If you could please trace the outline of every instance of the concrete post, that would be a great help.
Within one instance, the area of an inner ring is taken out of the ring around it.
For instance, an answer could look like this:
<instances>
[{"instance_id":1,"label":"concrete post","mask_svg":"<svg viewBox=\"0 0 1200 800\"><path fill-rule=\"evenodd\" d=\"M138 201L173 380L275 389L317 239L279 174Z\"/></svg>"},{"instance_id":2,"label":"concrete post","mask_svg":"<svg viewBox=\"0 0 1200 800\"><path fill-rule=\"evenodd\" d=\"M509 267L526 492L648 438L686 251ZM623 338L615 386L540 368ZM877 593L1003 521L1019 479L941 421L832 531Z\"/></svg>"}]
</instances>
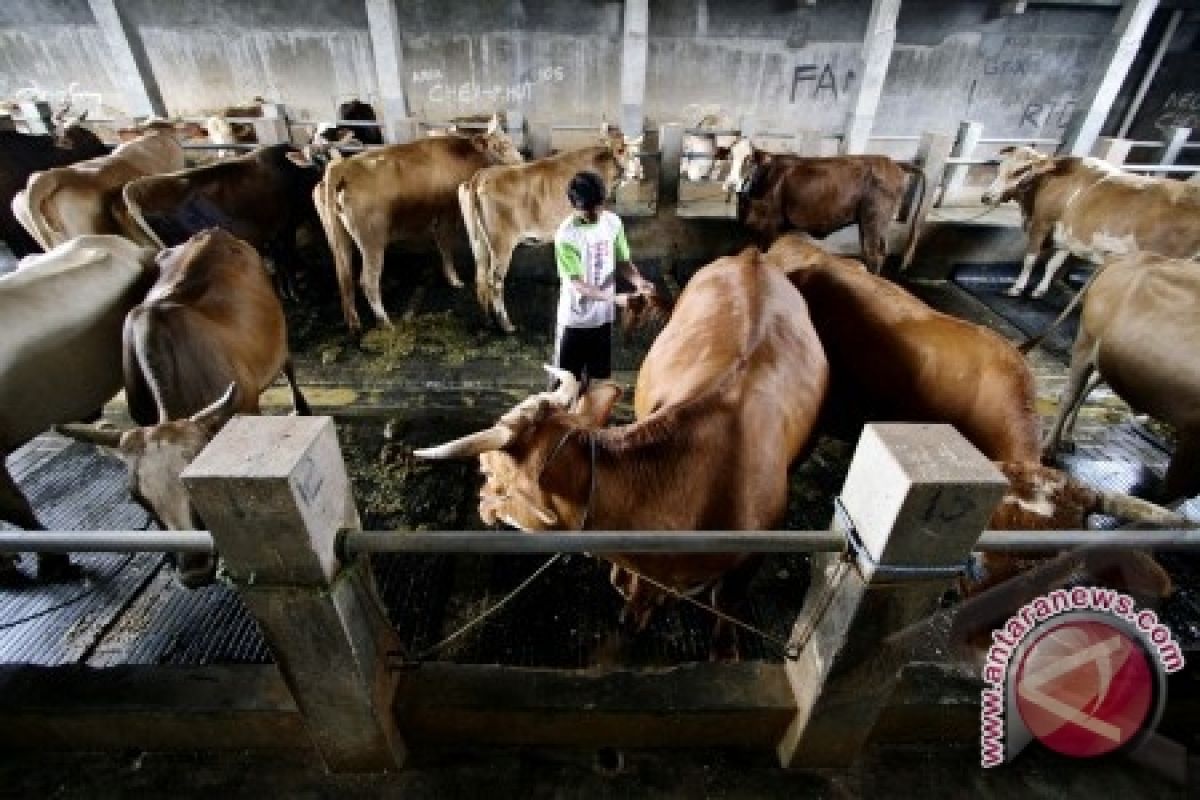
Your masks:
<instances>
[{"instance_id":1,"label":"concrete post","mask_svg":"<svg viewBox=\"0 0 1200 800\"><path fill-rule=\"evenodd\" d=\"M1097 62L1100 66L1083 93L1059 149L1059 153L1077 156L1089 155L1136 55L1148 24L1158 4L1158 0L1125 0L1121 13Z\"/></svg>"},{"instance_id":2,"label":"concrete post","mask_svg":"<svg viewBox=\"0 0 1200 800\"><path fill-rule=\"evenodd\" d=\"M112 61L111 66L126 100L125 112L132 117L166 116L166 109L143 47L135 31L116 7L116 0L88 0L93 15L104 36Z\"/></svg>"},{"instance_id":3,"label":"concrete post","mask_svg":"<svg viewBox=\"0 0 1200 800\"><path fill-rule=\"evenodd\" d=\"M281 105L273 103L265 103L261 105L262 117L254 119L253 126L255 130L257 143L265 145L290 142L290 134Z\"/></svg>"},{"instance_id":4,"label":"concrete post","mask_svg":"<svg viewBox=\"0 0 1200 800\"><path fill-rule=\"evenodd\" d=\"M840 497L869 558L860 558L855 566L826 555L824 566L814 562L814 578L805 612L796 627L813 631L798 659L785 665L797 701L798 713L778 746L778 756L785 767L847 767L855 761L892 692L903 663L887 652L886 637L924 618L953 579L891 572L895 567L952 568L963 565L1008 485L1005 478L987 458L949 425L872 424L864 428Z\"/></svg>"},{"instance_id":5,"label":"concrete post","mask_svg":"<svg viewBox=\"0 0 1200 800\"><path fill-rule=\"evenodd\" d=\"M683 133L683 125L679 123L667 123L659 127L660 174L659 197L673 202L678 200L681 165Z\"/></svg>"},{"instance_id":6,"label":"concrete post","mask_svg":"<svg viewBox=\"0 0 1200 800\"><path fill-rule=\"evenodd\" d=\"M859 82L843 144L844 152L848 154L860 154L866 151L880 97L887 73L896 35L896 24L901 4L900 0L873 0L863 48L863 73Z\"/></svg>"},{"instance_id":7,"label":"concrete post","mask_svg":"<svg viewBox=\"0 0 1200 800\"><path fill-rule=\"evenodd\" d=\"M1162 165L1172 165L1176 163L1191 134L1190 128L1176 126L1169 129L1169 133L1166 140L1166 144L1159 162Z\"/></svg>"},{"instance_id":8,"label":"concrete post","mask_svg":"<svg viewBox=\"0 0 1200 800\"><path fill-rule=\"evenodd\" d=\"M929 210L939 199L939 193L954 140L950 135L942 133L927 132L921 137L915 162L925 173L925 190L923 202L919 208L912 207L915 197L906 197L900 210L900 218L906 220L910 218L910 214L915 213L919 214L919 222L923 221Z\"/></svg>"},{"instance_id":9,"label":"concrete post","mask_svg":"<svg viewBox=\"0 0 1200 800\"><path fill-rule=\"evenodd\" d=\"M399 768L405 751L390 710L396 684L383 656L400 646L378 603L366 562L341 564L334 553L335 534L342 527L358 527L358 518L331 417L256 417L232 419L182 475L195 507L208 526L228 570L248 608L254 614L302 714L313 743L331 772L377 772Z\"/></svg>"},{"instance_id":10,"label":"concrete post","mask_svg":"<svg viewBox=\"0 0 1200 800\"><path fill-rule=\"evenodd\" d=\"M382 124L384 141L392 144L410 141L415 137L415 130L409 118L409 111L404 84L404 64L401 35L396 0L365 0L369 31L376 69L380 100L382 107L379 111Z\"/></svg>"},{"instance_id":11,"label":"concrete post","mask_svg":"<svg viewBox=\"0 0 1200 800\"><path fill-rule=\"evenodd\" d=\"M1131 140L1109 137L1100 137L1093 150L1092 155L1116 166L1122 166L1127 162L1133 142Z\"/></svg>"},{"instance_id":12,"label":"concrete post","mask_svg":"<svg viewBox=\"0 0 1200 800\"><path fill-rule=\"evenodd\" d=\"M625 0L621 70L621 108L620 127L625 136L634 137L641 135L645 126L644 106L648 52L648 0Z\"/></svg>"},{"instance_id":13,"label":"concrete post","mask_svg":"<svg viewBox=\"0 0 1200 800\"><path fill-rule=\"evenodd\" d=\"M970 157L978 145L983 133L983 124L976 122L964 121L959 124L957 136L951 152L951 156L965 159ZM946 204L951 204L959 199L970 167L964 164L950 166L946 179L943 200Z\"/></svg>"}]
</instances>

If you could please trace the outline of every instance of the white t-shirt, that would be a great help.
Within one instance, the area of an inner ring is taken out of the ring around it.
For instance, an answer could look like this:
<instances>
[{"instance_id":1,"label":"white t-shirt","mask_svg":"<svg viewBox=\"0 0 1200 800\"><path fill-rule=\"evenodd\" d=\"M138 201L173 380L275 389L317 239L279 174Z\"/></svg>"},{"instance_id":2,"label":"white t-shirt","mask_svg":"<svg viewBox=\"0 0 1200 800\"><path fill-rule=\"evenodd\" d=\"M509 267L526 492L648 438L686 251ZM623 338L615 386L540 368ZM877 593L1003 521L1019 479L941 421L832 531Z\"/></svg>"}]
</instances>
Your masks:
<instances>
[{"instance_id":1,"label":"white t-shirt","mask_svg":"<svg viewBox=\"0 0 1200 800\"><path fill-rule=\"evenodd\" d=\"M629 253L621 219L614 213L603 209L595 223L589 224L576 214L569 216L559 227L555 237L556 261L561 281L560 295L556 320L560 327L598 327L615 319L615 305L613 301L582 297L572 284L572 279L579 278L588 284L601 289L612 290L615 285L615 269L617 261L629 261Z\"/></svg>"}]
</instances>

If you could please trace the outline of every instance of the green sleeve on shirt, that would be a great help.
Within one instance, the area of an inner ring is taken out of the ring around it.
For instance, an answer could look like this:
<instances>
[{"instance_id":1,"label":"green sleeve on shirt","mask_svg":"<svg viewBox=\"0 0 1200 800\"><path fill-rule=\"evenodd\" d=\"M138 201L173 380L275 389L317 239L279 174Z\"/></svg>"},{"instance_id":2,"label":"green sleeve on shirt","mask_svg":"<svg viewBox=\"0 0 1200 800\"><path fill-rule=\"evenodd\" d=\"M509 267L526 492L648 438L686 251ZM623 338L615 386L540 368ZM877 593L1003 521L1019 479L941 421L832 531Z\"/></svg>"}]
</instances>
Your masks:
<instances>
[{"instance_id":1,"label":"green sleeve on shirt","mask_svg":"<svg viewBox=\"0 0 1200 800\"><path fill-rule=\"evenodd\" d=\"M618 229L617 236L615 242L615 253L617 262L625 262L630 261L630 253L623 226L622 224Z\"/></svg>"},{"instance_id":2,"label":"green sleeve on shirt","mask_svg":"<svg viewBox=\"0 0 1200 800\"><path fill-rule=\"evenodd\" d=\"M578 278L583 278L584 274L580 252L573 244L563 241L555 241L555 253L557 268L560 276L567 279Z\"/></svg>"}]
</instances>

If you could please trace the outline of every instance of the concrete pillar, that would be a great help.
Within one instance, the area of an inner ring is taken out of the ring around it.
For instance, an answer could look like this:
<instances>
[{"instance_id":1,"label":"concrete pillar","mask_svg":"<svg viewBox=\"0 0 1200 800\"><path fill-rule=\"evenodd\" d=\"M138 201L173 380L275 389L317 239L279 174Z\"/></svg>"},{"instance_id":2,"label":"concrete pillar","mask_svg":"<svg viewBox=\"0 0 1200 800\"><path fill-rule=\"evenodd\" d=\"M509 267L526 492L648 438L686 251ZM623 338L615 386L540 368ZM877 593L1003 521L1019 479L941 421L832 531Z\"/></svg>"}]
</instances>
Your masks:
<instances>
[{"instance_id":1,"label":"concrete pillar","mask_svg":"<svg viewBox=\"0 0 1200 800\"><path fill-rule=\"evenodd\" d=\"M847 767L856 761L894 687L905 657L888 653L886 637L926 617L953 579L948 574L963 565L1008 485L1004 477L987 458L949 425L870 424L863 431L840 497L867 555L851 565L832 555L814 564L814 578L804 616L796 623L799 631L813 631L798 659L785 664L799 711L778 746L778 756L785 767ZM924 567L924 574L911 574L895 568Z\"/></svg>"},{"instance_id":2,"label":"concrete pillar","mask_svg":"<svg viewBox=\"0 0 1200 800\"><path fill-rule=\"evenodd\" d=\"M1077 156L1088 156L1106 120L1113 103L1136 55L1148 24L1158 4L1158 0L1125 0L1121 13L1097 62L1099 66L1082 95L1059 149L1059 153Z\"/></svg>"},{"instance_id":3,"label":"concrete pillar","mask_svg":"<svg viewBox=\"0 0 1200 800\"><path fill-rule=\"evenodd\" d=\"M365 0L368 23L382 108L378 110L383 128L384 141L390 143L402 143L415 139L415 128L410 119L404 83L404 63L401 34L396 0Z\"/></svg>"},{"instance_id":4,"label":"concrete pillar","mask_svg":"<svg viewBox=\"0 0 1200 800\"><path fill-rule=\"evenodd\" d=\"M111 66L126 101L125 113L133 117L166 116L166 109L146 55L136 32L117 8L115 0L88 0L93 15L104 36L112 60Z\"/></svg>"},{"instance_id":5,"label":"concrete pillar","mask_svg":"<svg viewBox=\"0 0 1200 800\"><path fill-rule=\"evenodd\" d=\"M954 138L947 134L932 132L927 132L922 135L914 161L925 173L925 189L923 201L919 208L913 208L912 204L915 200L915 196L906 197L900 210L900 219L909 220L911 212L919 214L919 224L923 221L929 210L938 200L942 182L945 176L946 164L953 146Z\"/></svg>"},{"instance_id":6,"label":"concrete pillar","mask_svg":"<svg viewBox=\"0 0 1200 800\"><path fill-rule=\"evenodd\" d=\"M1110 137L1100 137L1093 149L1092 155L1116 166L1123 166L1128 159L1133 142L1129 140Z\"/></svg>"},{"instance_id":7,"label":"concrete pillar","mask_svg":"<svg viewBox=\"0 0 1200 800\"><path fill-rule=\"evenodd\" d=\"M1177 126L1169 129L1165 147L1159 161L1160 165L1172 165L1176 163L1191 134L1191 129Z\"/></svg>"},{"instance_id":8,"label":"concrete pillar","mask_svg":"<svg viewBox=\"0 0 1200 800\"><path fill-rule=\"evenodd\" d=\"M951 156L959 158L970 158L983 135L983 124L978 122L962 121L959 126L957 136L951 152ZM946 177L943 202L951 204L960 197L970 166L965 164L959 164L950 166Z\"/></svg>"},{"instance_id":9,"label":"concrete pillar","mask_svg":"<svg viewBox=\"0 0 1200 800\"><path fill-rule=\"evenodd\" d=\"M255 130L257 143L265 145L290 142L290 134L282 108L279 104L271 103L265 103L261 105L262 117L254 119L252 124Z\"/></svg>"},{"instance_id":10,"label":"concrete pillar","mask_svg":"<svg viewBox=\"0 0 1200 800\"><path fill-rule=\"evenodd\" d=\"M863 47L863 73L858 85L843 143L844 152L848 154L860 154L866 152L880 97L887 73L896 35L896 24L901 4L900 0L873 0Z\"/></svg>"},{"instance_id":11,"label":"concrete pillar","mask_svg":"<svg viewBox=\"0 0 1200 800\"><path fill-rule=\"evenodd\" d=\"M648 53L648 0L625 0L621 70L621 111L620 124L622 132L627 136L634 137L641 135L645 125L644 106Z\"/></svg>"},{"instance_id":12,"label":"concrete pillar","mask_svg":"<svg viewBox=\"0 0 1200 800\"><path fill-rule=\"evenodd\" d=\"M405 751L391 712L396 680L386 667L385 655L400 648L396 635L380 608L366 561L342 565L334 553L335 536L341 527L358 527L358 517L331 417L259 417L233 418L182 475L195 507L208 526L231 577L250 611L254 614L302 714L313 743L329 770L337 772L378 772L399 768Z\"/></svg>"},{"instance_id":13,"label":"concrete pillar","mask_svg":"<svg viewBox=\"0 0 1200 800\"><path fill-rule=\"evenodd\" d=\"M659 127L660 175L659 196L670 201L678 201L681 164L683 132L683 125L679 123L667 123Z\"/></svg>"}]
</instances>

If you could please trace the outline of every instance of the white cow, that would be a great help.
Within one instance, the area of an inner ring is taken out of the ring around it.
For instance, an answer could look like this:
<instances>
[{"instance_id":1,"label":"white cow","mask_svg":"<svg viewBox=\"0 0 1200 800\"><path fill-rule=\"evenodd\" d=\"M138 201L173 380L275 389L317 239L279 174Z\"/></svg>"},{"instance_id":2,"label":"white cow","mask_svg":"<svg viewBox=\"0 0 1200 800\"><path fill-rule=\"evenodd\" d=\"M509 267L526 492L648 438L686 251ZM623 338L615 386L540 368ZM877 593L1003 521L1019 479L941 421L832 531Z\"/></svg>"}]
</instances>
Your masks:
<instances>
[{"instance_id":1,"label":"white cow","mask_svg":"<svg viewBox=\"0 0 1200 800\"><path fill-rule=\"evenodd\" d=\"M3 461L13 451L53 425L83 419L95 414L122 388L122 332L125 316L143 297L156 275L154 252L115 235L80 236L44 254L24 258L13 273L0 277L0 316L5 330L0 339L0 519L26 529L43 529L29 503L16 486ZM64 555L57 558L42 555L38 564L42 575L63 570L70 564ZM11 558L0 556L0 572L12 569Z\"/></svg>"}]
</instances>

